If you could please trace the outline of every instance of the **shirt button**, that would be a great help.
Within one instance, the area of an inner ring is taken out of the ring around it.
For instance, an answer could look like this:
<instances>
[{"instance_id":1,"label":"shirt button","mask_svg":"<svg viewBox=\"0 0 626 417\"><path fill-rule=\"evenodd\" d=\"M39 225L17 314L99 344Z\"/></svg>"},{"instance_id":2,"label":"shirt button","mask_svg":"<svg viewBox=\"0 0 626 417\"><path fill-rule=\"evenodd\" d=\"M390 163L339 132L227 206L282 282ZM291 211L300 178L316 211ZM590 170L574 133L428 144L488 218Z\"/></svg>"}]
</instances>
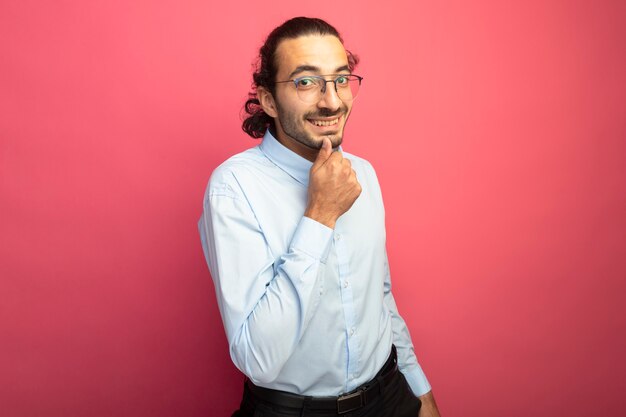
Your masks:
<instances>
[{"instance_id":1,"label":"shirt button","mask_svg":"<svg viewBox=\"0 0 626 417\"><path fill-rule=\"evenodd\" d=\"M348 280L344 281L344 288L347 288L349 286L349 282L347 281Z\"/></svg>"},{"instance_id":2,"label":"shirt button","mask_svg":"<svg viewBox=\"0 0 626 417\"><path fill-rule=\"evenodd\" d=\"M340 241L342 237L342 235L340 234L336 234L335 237L337 241Z\"/></svg>"},{"instance_id":3,"label":"shirt button","mask_svg":"<svg viewBox=\"0 0 626 417\"><path fill-rule=\"evenodd\" d=\"M355 330L356 329L352 328L350 330L350 336L353 336L355 332Z\"/></svg>"}]
</instances>

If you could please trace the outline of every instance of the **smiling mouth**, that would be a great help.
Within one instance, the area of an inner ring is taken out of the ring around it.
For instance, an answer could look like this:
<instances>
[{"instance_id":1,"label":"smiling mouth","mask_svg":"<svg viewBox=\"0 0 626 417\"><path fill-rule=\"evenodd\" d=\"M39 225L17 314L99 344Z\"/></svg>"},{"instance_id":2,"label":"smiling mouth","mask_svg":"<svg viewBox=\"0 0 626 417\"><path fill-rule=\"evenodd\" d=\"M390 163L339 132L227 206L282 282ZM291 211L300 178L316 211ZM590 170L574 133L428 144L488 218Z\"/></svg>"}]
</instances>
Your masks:
<instances>
[{"instance_id":1,"label":"smiling mouth","mask_svg":"<svg viewBox=\"0 0 626 417\"><path fill-rule=\"evenodd\" d=\"M329 120L309 119L307 119L310 123L316 126L321 127L333 126L338 124L340 118L339 117L334 119Z\"/></svg>"}]
</instances>

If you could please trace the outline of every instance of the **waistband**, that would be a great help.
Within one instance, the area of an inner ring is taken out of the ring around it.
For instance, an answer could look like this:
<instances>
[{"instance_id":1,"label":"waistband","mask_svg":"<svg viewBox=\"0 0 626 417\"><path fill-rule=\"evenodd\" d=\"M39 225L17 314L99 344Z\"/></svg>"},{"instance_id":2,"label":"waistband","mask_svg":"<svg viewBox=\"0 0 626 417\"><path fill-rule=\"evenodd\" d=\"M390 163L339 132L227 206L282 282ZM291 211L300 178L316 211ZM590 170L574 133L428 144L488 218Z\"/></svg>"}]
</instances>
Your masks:
<instances>
[{"instance_id":1,"label":"waistband","mask_svg":"<svg viewBox=\"0 0 626 417\"><path fill-rule=\"evenodd\" d=\"M309 410L322 410L335 411L339 414L344 414L358 409L370 403L382 393L384 386L390 384L393 378L398 373L396 348L392 345L391 353L386 362L376 376L369 382L348 393L337 396L322 397L304 396L276 390L256 386L249 380L246 381L246 387L256 398L269 403L281 406L299 409L306 407Z\"/></svg>"}]
</instances>

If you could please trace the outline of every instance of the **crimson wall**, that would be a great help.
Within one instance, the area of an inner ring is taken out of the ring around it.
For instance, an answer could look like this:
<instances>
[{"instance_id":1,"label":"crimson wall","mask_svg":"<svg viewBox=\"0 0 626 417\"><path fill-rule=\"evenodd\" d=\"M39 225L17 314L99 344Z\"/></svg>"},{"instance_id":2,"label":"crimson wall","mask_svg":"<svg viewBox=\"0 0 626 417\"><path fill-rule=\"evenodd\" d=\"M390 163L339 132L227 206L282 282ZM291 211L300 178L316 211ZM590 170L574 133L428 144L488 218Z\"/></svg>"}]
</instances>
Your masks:
<instances>
[{"instance_id":1,"label":"crimson wall","mask_svg":"<svg viewBox=\"0 0 626 417\"><path fill-rule=\"evenodd\" d=\"M394 291L444 416L625 416L626 286L626 3L622 1L388 1L368 5L363 1L321 2L41 1L1 1L0 7L0 414L9 417L46 416L227 416L238 403L243 378L230 362L213 290L196 229L204 188L212 169L232 154L258 143L240 131L240 111L251 82L251 65L264 36L281 21L296 15L320 16L335 24L362 61L356 73L366 77L346 132L344 149L369 159L377 169L387 206L388 245Z\"/></svg>"}]
</instances>

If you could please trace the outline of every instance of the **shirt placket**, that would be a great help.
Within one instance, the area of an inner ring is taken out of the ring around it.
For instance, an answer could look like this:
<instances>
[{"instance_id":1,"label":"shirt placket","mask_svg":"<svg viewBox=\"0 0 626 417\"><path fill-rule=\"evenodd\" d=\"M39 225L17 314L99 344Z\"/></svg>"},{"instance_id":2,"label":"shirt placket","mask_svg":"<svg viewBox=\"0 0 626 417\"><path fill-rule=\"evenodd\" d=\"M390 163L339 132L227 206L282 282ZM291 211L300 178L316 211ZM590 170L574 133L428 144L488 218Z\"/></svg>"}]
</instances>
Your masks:
<instances>
[{"instance_id":1,"label":"shirt placket","mask_svg":"<svg viewBox=\"0 0 626 417\"><path fill-rule=\"evenodd\" d=\"M360 359L358 338L354 302L353 286L351 280L349 264L349 254L347 244L344 237L341 233L336 231L334 235L334 241L336 252L342 305L344 314L347 345L347 376L346 387L347 391L351 391L357 388L356 382L360 372L359 359Z\"/></svg>"}]
</instances>

